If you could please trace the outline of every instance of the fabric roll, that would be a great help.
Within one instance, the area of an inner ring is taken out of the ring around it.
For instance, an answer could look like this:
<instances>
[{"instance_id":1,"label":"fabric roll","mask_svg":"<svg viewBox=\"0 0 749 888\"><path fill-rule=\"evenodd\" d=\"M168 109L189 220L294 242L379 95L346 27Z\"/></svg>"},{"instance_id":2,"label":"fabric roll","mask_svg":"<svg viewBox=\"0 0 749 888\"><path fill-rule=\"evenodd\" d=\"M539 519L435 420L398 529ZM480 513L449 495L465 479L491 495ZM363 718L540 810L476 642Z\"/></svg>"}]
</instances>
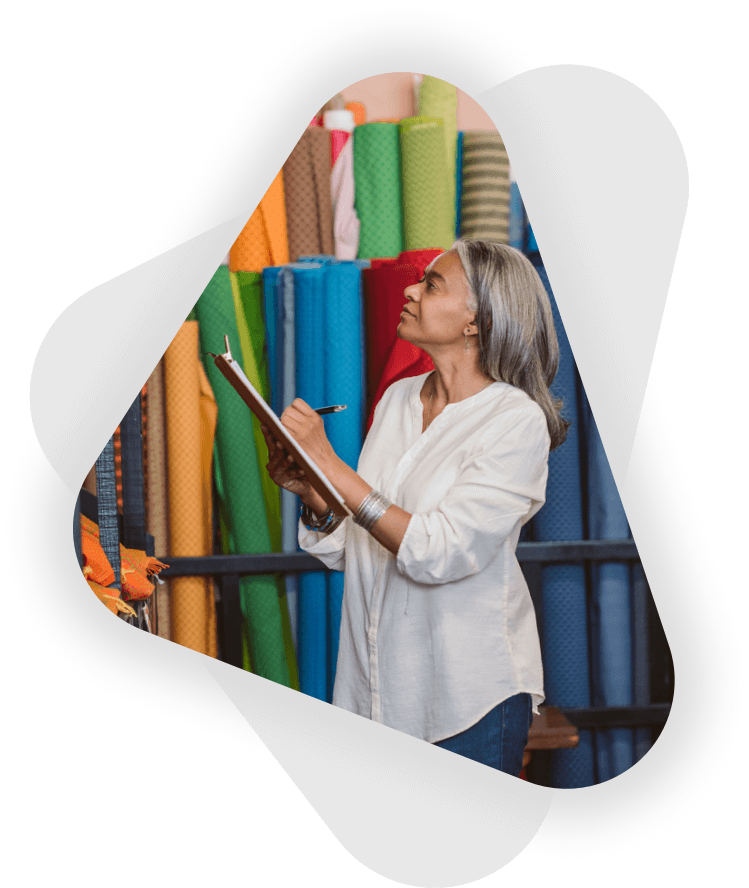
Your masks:
<instances>
[{"instance_id":1,"label":"fabric roll","mask_svg":"<svg viewBox=\"0 0 749 888\"><path fill-rule=\"evenodd\" d=\"M271 545L256 452L250 411L212 361L208 358L206 369L218 406L218 419L216 437L225 511L231 528L232 539L238 553L255 553L270 552ZM253 671L265 678L290 687L290 674L285 651L282 620L277 587L272 576L251 576L240 579L240 593L243 614L247 625ZM224 351L224 336L228 336L232 354L239 356L241 351L229 271L225 266L220 265L195 306L200 332L201 353Z\"/></svg>"},{"instance_id":2,"label":"fabric roll","mask_svg":"<svg viewBox=\"0 0 749 888\"><path fill-rule=\"evenodd\" d=\"M585 572L583 565L552 565L543 567L542 582L544 683L547 704L563 707L591 706ZM546 501L533 520L536 538L541 541L583 539L584 533L580 455L580 420L574 358L546 272L539 258L534 264L550 299L560 351L559 370L551 388L553 395L564 399L564 415L572 421L566 441L550 454ZM559 788L570 788L594 785L592 736L590 731L581 730L579 745L576 749L554 751L552 762L552 786Z\"/></svg>"},{"instance_id":3,"label":"fabric roll","mask_svg":"<svg viewBox=\"0 0 749 888\"><path fill-rule=\"evenodd\" d=\"M269 372L265 342L263 315L262 275L257 273L239 272L231 275L235 314L242 352L242 365L247 378L265 400L269 394ZM264 469L270 458L259 421L252 415L252 421L256 451L266 513L273 551L281 551L281 522L279 489Z\"/></svg>"},{"instance_id":4,"label":"fabric roll","mask_svg":"<svg viewBox=\"0 0 749 888\"><path fill-rule=\"evenodd\" d=\"M239 272L232 276L232 286L235 303L235 311L242 349L243 371L265 401L270 401L268 359L264 326L263 307L262 274ZM280 491L265 469L269 458L267 446L258 421L253 414L252 419L258 463L264 498L272 551L282 552ZM294 634L288 604L285 578L277 574L276 579L278 589L286 656L290 674L291 687L298 689L298 684Z\"/></svg>"},{"instance_id":5,"label":"fabric roll","mask_svg":"<svg viewBox=\"0 0 749 888\"><path fill-rule=\"evenodd\" d=\"M348 102L345 106L346 110L350 111L354 116L354 120L355 126L360 126L366 123L366 110L363 104L356 102Z\"/></svg>"},{"instance_id":6,"label":"fabric roll","mask_svg":"<svg viewBox=\"0 0 749 888\"><path fill-rule=\"evenodd\" d=\"M283 264L289 261L289 253L283 171L279 171L234 244L230 249L229 266L231 271L262 272L263 267Z\"/></svg>"},{"instance_id":7,"label":"fabric roll","mask_svg":"<svg viewBox=\"0 0 749 888\"><path fill-rule=\"evenodd\" d=\"M348 133L344 134L334 130L332 137L346 135L346 140L336 158L331 175L331 190L333 211L334 249L336 258L340 260L353 260L357 257L359 246L360 224L355 208L355 195L353 146Z\"/></svg>"},{"instance_id":8,"label":"fabric roll","mask_svg":"<svg viewBox=\"0 0 749 888\"><path fill-rule=\"evenodd\" d=\"M322 264L306 261L302 263L292 263L279 271L276 284L276 324L280 334L278 338L280 345L276 350L278 366L279 394L273 405L275 411L279 416L297 395L296 384L296 335L294 270L298 268L319 268ZM298 524L298 497L286 490L281 490L282 551L293 552L298 550L297 532ZM299 575L286 576L286 590L291 631L299 658L299 624ZM297 662L300 676L303 670L300 662Z\"/></svg>"},{"instance_id":9,"label":"fabric roll","mask_svg":"<svg viewBox=\"0 0 749 888\"><path fill-rule=\"evenodd\" d=\"M324 343L325 371L323 400L325 404L347 404L347 410L324 417L327 436L336 454L355 470L361 450L365 400L363 378L365 359L362 347L363 310L362 269L355 263L336 263L324 267ZM342 572L334 571L328 575L327 643L328 641L326 699L331 702L335 678L344 587Z\"/></svg>"},{"instance_id":10,"label":"fabric roll","mask_svg":"<svg viewBox=\"0 0 749 888\"><path fill-rule=\"evenodd\" d=\"M100 544L113 572L113 579L107 584L120 587L121 578L116 481L114 454L114 441L111 437L95 463L96 475L97 501L99 536Z\"/></svg>"},{"instance_id":11,"label":"fabric roll","mask_svg":"<svg viewBox=\"0 0 749 888\"><path fill-rule=\"evenodd\" d=\"M321 127L307 128L283 166L288 238L289 259L294 262L299 255L319 252L333 253L334 249L330 159L331 153L330 132Z\"/></svg>"},{"instance_id":12,"label":"fabric roll","mask_svg":"<svg viewBox=\"0 0 749 888\"><path fill-rule=\"evenodd\" d=\"M593 705L612 706L627 706L633 703L632 607L629 565L622 563L603 563L592 565L591 625L594 642L594 674ZM629 525L587 397L583 398L588 458L588 525L590 539L630 539ZM595 739L599 783L617 776L634 765L634 732L632 728L598 729Z\"/></svg>"},{"instance_id":13,"label":"fabric roll","mask_svg":"<svg viewBox=\"0 0 749 888\"><path fill-rule=\"evenodd\" d=\"M283 333L282 318L279 310L278 299L278 278L282 267L268 267L263 270L263 314L269 378L269 403L274 411L279 415L283 378L282 370L283 366Z\"/></svg>"},{"instance_id":14,"label":"fabric roll","mask_svg":"<svg viewBox=\"0 0 749 888\"><path fill-rule=\"evenodd\" d=\"M146 471L147 510L146 521L147 528L154 540L154 555L162 560L167 556L168 550L167 456L166 451L166 423L164 398L163 357L147 381L147 397L146 401L147 421L147 435L146 444L148 456ZM166 580L157 586L156 592L157 634L163 638L170 639L170 607L169 584Z\"/></svg>"},{"instance_id":15,"label":"fabric roll","mask_svg":"<svg viewBox=\"0 0 749 888\"><path fill-rule=\"evenodd\" d=\"M454 85L429 75L425 75L420 85L419 91L418 114L423 117L443 120L443 135L447 174L447 186L451 217L451 231L455 231L456 223L454 211L456 191L457 141L457 91Z\"/></svg>"},{"instance_id":16,"label":"fabric roll","mask_svg":"<svg viewBox=\"0 0 749 888\"><path fill-rule=\"evenodd\" d=\"M462 185L460 230L462 236L508 244L510 237L510 185L509 162L503 141L498 133L484 132L468 132L463 135L462 156Z\"/></svg>"},{"instance_id":17,"label":"fabric roll","mask_svg":"<svg viewBox=\"0 0 749 888\"><path fill-rule=\"evenodd\" d=\"M215 402L199 362L198 325L194 320L183 324L164 355L164 385L166 405L166 435L169 458L168 487L170 556L182 557L206 555L211 551L211 512L210 467L216 416ZM212 583L205 577L181 577L170 580L170 614L173 640L198 652L215 656L215 609Z\"/></svg>"},{"instance_id":18,"label":"fabric roll","mask_svg":"<svg viewBox=\"0 0 749 888\"><path fill-rule=\"evenodd\" d=\"M404 293L406 288L418 282L428 264L440 254L441 250L417 250L402 252L395 262L372 261L372 267L363 271L367 368L367 381L366 390L368 421L367 428L371 426L374 409L388 386L399 379L433 370L431 359L421 349L397 337L397 328L400 321L400 314L407 300Z\"/></svg>"},{"instance_id":19,"label":"fabric roll","mask_svg":"<svg viewBox=\"0 0 749 888\"><path fill-rule=\"evenodd\" d=\"M377 257L394 257L404 249L401 189L401 152L398 124L370 123L355 127L353 135L353 157L355 188L355 210L360 223L358 257L363 259Z\"/></svg>"},{"instance_id":20,"label":"fabric roll","mask_svg":"<svg viewBox=\"0 0 749 888\"><path fill-rule=\"evenodd\" d=\"M122 521L123 525L122 540L125 546L129 548L145 551L146 545L143 456L141 397L140 391L123 418L120 429L123 483L123 506Z\"/></svg>"},{"instance_id":21,"label":"fabric roll","mask_svg":"<svg viewBox=\"0 0 749 888\"><path fill-rule=\"evenodd\" d=\"M456 240L460 235L461 206L462 198L462 176L463 154L463 146L464 132L458 132L457 139L456 162L456 198L455 217L456 221L455 230L455 234Z\"/></svg>"},{"instance_id":22,"label":"fabric roll","mask_svg":"<svg viewBox=\"0 0 749 888\"><path fill-rule=\"evenodd\" d=\"M526 223L525 212L522 200L518 186L513 176L511 166L510 168L510 198L509 202L508 241L509 245L519 250L524 251L526 242Z\"/></svg>"},{"instance_id":23,"label":"fabric roll","mask_svg":"<svg viewBox=\"0 0 749 888\"><path fill-rule=\"evenodd\" d=\"M294 270L296 365L296 395L313 407L325 404L326 296L324 282L324 266L300 263ZM327 636L327 579L322 571L304 573L299 576L298 619L298 661L300 690L304 693L321 700L327 700L327 683L329 670Z\"/></svg>"},{"instance_id":24,"label":"fabric roll","mask_svg":"<svg viewBox=\"0 0 749 888\"><path fill-rule=\"evenodd\" d=\"M444 250L449 249L454 239L454 205L455 201L454 180L448 168L446 153L444 127L441 119L418 116L402 120L400 124L402 155L404 245L407 250L440 248Z\"/></svg>"}]
</instances>

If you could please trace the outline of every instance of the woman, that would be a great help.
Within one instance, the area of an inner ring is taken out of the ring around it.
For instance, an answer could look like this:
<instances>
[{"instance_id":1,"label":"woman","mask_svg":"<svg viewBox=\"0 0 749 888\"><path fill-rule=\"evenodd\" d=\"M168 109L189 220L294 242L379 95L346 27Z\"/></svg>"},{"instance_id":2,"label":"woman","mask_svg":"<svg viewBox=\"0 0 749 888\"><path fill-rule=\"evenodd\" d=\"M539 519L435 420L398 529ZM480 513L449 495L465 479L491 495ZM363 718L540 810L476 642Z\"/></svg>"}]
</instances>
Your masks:
<instances>
[{"instance_id":1,"label":"woman","mask_svg":"<svg viewBox=\"0 0 749 888\"><path fill-rule=\"evenodd\" d=\"M379 403L355 472L336 456L327 439L321 417L299 398L283 413L282 423L322 470L353 514L343 521L334 517L291 459L264 429L271 457L267 467L275 482L302 497L299 544L330 568L345 571L345 588L333 704L518 776L532 716L544 698L540 648L533 605L514 553L521 528L544 503L549 449L564 441L567 425L548 389L558 366L558 348L548 296L533 266L521 253L505 245L461 239L429 265L421 282L408 288L397 335L428 352L436 370L392 384Z\"/></svg>"}]
</instances>

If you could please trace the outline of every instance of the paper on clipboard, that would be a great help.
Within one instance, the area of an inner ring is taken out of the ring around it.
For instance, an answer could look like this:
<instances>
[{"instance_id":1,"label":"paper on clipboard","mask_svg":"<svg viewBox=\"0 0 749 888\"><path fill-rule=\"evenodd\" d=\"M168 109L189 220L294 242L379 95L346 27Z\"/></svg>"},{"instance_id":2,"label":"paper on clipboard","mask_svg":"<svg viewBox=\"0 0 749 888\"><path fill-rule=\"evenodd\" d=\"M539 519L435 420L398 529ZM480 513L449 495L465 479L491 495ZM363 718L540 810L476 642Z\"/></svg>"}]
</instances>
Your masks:
<instances>
[{"instance_id":1,"label":"paper on clipboard","mask_svg":"<svg viewBox=\"0 0 749 888\"><path fill-rule=\"evenodd\" d=\"M285 448L295 459L300 468L304 470L308 481L314 490L322 497L337 516L347 517L350 513L342 499L315 463L291 436L280 420L247 378L238 362L232 357L227 336L225 336L225 354L212 356L216 366L237 392L260 422L269 427L274 437L282 442Z\"/></svg>"}]
</instances>

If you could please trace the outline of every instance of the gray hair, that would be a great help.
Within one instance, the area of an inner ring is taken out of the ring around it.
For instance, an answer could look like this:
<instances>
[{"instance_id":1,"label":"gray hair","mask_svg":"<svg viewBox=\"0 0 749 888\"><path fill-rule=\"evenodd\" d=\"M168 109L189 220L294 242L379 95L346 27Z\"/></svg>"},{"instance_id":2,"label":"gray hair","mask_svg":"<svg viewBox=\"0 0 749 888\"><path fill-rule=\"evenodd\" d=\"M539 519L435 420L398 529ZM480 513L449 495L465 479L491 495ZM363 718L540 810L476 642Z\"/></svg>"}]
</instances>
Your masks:
<instances>
[{"instance_id":1,"label":"gray hair","mask_svg":"<svg viewBox=\"0 0 749 888\"><path fill-rule=\"evenodd\" d=\"M511 384L525 391L542 409L546 417L552 450L565 441L569 422L561 417L562 401L553 397L548 389L559 366L559 349L549 297L539 276L532 264L521 252L505 244L462 238L451 246L461 261L470 292L468 309L476 312L480 370L493 379Z\"/></svg>"}]
</instances>

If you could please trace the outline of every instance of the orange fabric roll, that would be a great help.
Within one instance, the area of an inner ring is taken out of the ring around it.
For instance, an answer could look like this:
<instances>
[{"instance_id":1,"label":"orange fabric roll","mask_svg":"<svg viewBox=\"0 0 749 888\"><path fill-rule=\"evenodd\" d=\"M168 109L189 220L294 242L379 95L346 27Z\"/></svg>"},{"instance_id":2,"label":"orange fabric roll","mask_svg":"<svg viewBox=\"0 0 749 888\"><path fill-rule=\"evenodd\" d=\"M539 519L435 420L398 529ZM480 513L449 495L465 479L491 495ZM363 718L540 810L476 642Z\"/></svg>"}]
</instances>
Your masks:
<instances>
[{"instance_id":1,"label":"orange fabric roll","mask_svg":"<svg viewBox=\"0 0 749 888\"><path fill-rule=\"evenodd\" d=\"M355 126L363 125L366 121L366 110L363 104L356 102L350 102L345 105L346 110L351 111L354 115Z\"/></svg>"},{"instance_id":2,"label":"orange fabric roll","mask_svg":"<svg viewBox=\"0 0 749 888\"><path fill-rule=\"evenodd\" d=\"M210 500L210 473L216 414L215 401L199 362L198 327L197 321L187 321L181 327L164 355L164 373L166 408L166 435L167 439L170 555L181 557L210 554L211 520L212 504ZM204 577L181 577L170 580L172 640L201 653L216 656L215 609L212 582Z\"/></svg>"},{"instance_id":3,"label":"orange fabric roll","mask_svg":"<svg viewBox=\"0 0 749 888\"><path fill-rule=\"evenodd\" d=\"M230 250L229 259L230 271L262 272L263 267L286 264L289 260L289 254L283 172L279 172Z\"/></svg>"}]
</instances>

